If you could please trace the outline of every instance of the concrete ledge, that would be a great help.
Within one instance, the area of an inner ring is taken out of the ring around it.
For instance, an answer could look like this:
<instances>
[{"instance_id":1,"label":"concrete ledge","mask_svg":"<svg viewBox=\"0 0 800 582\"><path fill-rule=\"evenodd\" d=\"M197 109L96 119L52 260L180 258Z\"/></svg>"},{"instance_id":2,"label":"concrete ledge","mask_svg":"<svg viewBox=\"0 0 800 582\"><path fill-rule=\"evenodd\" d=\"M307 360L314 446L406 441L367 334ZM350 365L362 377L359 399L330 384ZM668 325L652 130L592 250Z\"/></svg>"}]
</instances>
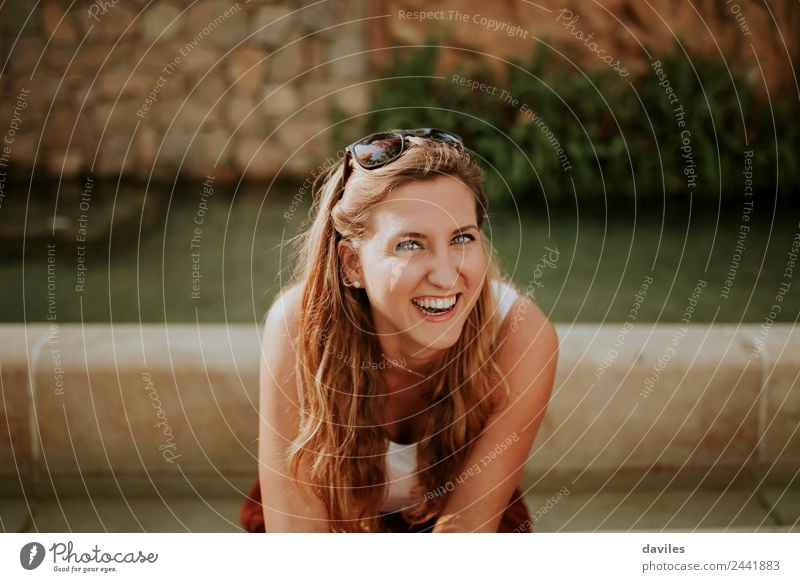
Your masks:
<instances>
[{"instance_id":1,"label":"concrete ledge","mask_svg":"<svg viewBox=\"0 0 800 582\"><path fill-rule=\"evenodd\" d=\"M144 491L165 483L207 483L211 489L237 488L256 476L257 392L259 327L246 325L84 325L0 325L0 382L5 430L0 431L0 475L6 495L24 489L46 496L105 483L110 490L134 486ZM800 349L800 339L792 325L776 325L766 331L759 325L691 325L682 332L676 325L636 325L621 336L622 324L557 326L561 344L561 356L553 399L525 471L524 485L538 487L567 484L664 486L697 483L791 483L800 471Z\"/></svg>"},{"instance_id":2,"label":"concrete ledge","mask_svg":"<svg viewBox=\"0 0 800 582\"><path fill-rule=\"evenodd\" d=\"M636 326L623 334L624 325L580 326L560 330L561 352L557 382L549 411L527 467L528 478L537 479L560 473L570 475L592 472L613 478L638 473L722 472L734 476L750 470L755 478L783 480L795 477L800 466L800 453L798 373L800 367L797 332L790 326L775 326L765 334L761 326L695 325L682 329L675 325Z\"/></svg>"}]
</instances>

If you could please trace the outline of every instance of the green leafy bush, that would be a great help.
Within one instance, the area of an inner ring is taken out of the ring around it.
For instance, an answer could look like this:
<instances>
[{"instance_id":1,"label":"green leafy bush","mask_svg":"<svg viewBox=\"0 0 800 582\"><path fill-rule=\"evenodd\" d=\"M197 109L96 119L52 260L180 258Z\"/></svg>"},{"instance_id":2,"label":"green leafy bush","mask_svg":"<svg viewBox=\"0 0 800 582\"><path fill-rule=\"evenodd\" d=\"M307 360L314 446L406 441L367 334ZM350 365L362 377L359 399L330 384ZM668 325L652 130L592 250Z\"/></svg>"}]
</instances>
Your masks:
<instances>
[{"instance_id":1,"label":"green leafy bush","mask_svg":"<svg viewBox=\"0 0 800 582\"><path fill-rule=\"evenodd\" d=\"M356 123L339 123L333 137L337 144L348 143L366 133L401 127L441 127L460 133L469 147L483 157L487 171L487 190L493 202L513 204L546 199L551 202L608 197L659 201L664 197L742 198L744 150L752 150L754 183L758 191L789 193L796 189L800 170L800 130L789 120L798 118L798 104L783 96L768 102L758 99L751 85L723 63L687 58L676 50L660 59L663 70L683 109L683 127L679 127L675 110L652 68L640 76L621 77L612 71L556 68L543 47L526 62L506 63L504 74L499 76L479 62L462 63L448 76L437 75L438 48L432 44L403 54L374 86L369 111ZM497 87L494 95L452 83L452 73ZM502 99L504 90L512 99Z\"/></svg>"}]
</instances>

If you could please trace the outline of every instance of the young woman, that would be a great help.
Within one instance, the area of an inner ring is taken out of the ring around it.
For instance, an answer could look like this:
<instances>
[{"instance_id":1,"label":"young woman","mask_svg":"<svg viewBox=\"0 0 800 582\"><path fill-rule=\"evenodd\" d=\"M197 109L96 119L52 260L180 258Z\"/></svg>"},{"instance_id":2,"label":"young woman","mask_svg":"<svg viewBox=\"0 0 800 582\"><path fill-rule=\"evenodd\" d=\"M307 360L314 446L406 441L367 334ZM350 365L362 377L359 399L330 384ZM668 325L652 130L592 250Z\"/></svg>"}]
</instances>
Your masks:
<instances>
[{"instance_id":1,"label":"young woman","mask_svg":"<svg viewBox=\"0 0 800 582\"><path fill-rule=\"evenodd\" d=\"M491 247L483 233L488 211L481 170L459 137L442 129L395 130L369 136L347 147L343 161L328 171L312 209L313 223L302 236L295 277L269 310L264 327L260 371L259 476L239 516L246 531L434 531L531 532L531 522L517 483L547 407L556 368L558 341L553 326L538 307L501 278Z\"/></svg>"}]
</instances>

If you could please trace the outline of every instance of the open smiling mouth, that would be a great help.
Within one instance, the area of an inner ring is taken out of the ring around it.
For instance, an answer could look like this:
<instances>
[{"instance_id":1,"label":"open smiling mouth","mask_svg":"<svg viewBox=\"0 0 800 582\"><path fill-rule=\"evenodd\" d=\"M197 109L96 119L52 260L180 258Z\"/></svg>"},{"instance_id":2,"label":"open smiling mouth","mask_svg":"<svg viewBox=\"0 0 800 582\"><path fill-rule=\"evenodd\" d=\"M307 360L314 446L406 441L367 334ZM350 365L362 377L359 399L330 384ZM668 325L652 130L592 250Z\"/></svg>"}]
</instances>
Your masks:
<instances>
[{"instance_id":1,"label":"open smiling mouth","mask_svg":"<svg viewBox=\"0 0 800 582\"><path fill-rule=\"evenodd\" d=\"M460 293L445 299L412 299L411 301L419 311L426 315L440 315L452 312L458 304L459 301L462 294Z\"/></svg>"}]
</instances>

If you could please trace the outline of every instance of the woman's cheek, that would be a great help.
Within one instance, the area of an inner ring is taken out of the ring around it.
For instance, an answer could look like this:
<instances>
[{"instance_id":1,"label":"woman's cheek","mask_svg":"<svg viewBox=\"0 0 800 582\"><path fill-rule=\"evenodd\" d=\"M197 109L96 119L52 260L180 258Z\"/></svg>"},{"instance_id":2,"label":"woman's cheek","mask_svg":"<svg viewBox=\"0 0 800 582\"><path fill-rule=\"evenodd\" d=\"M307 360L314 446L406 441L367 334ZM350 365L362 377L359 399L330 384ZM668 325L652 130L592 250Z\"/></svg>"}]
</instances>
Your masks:
<instances>
[{"instance_id":1,"label":"woman's cheek","mask_svg":"<svg viewBox=\"0 0 800 582\"><path fill-rule=\"evenodd\" d=\"M402 287L402 284L409 271L410 258L403 258L399 257L395 259L390 267L389 282L389 291L391 292L395 291L398 287Z\"/></svg>"},{"instance_id":2,"label":"woman's cheek","mask_svg":"<svg viewBox=\"0 0 800 582\"><path fill-rule=\"evenodd\" d=\"M483 275L488 265L488 260L483 250L484 249L475 249L475 252L470 257L471 270L473 277L477 277L480 279Z\"/></svg>"}]
</instances>

